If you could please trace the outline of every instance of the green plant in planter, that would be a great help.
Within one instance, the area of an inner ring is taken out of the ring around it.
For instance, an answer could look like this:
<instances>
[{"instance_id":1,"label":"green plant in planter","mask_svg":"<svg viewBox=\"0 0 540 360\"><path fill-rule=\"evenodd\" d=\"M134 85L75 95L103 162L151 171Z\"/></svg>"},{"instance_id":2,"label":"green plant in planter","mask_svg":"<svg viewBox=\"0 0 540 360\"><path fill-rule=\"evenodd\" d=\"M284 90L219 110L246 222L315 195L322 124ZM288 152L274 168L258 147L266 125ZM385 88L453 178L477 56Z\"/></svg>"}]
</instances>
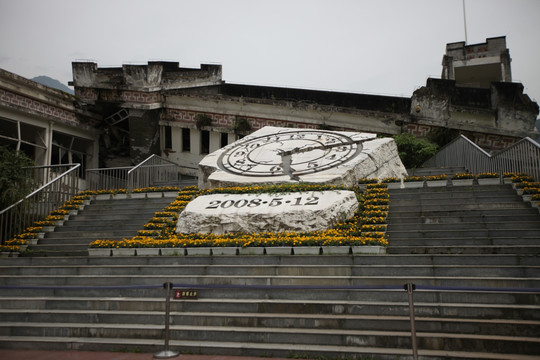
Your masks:
<instances>
[{"instance_id":1,"label":"green plant in planter","mask_svg":"<svg viewBox=\"0 0 540 360\"><path fill-rule=\"evenodd\" d=\"M434 175L428 176L426 177L426 181L434 181L443 180L447 180L448 176L445 174L442 174L438 175Z\"/></svg>"},{"instance_id":2,"label":"green plant in planter","mask_svg":"<svg viewBox=\"0 0 540 360\"><path fill-rule=\"evenodd\" d=\"M251 130L251 126L249 122L246 118L242 117L236 117L232 124L232 129L236 134L241 133L249 132Z\"/></svg>"},{"instance_id":3,"label":"green plant in planter","mask_svg":"<svg viewBox=\"0 0 540 360\"><path fill-rule=\"evenodd\" d=\"M499 173L495 172L484 172L486 173L481 173L477 174L477 179L490 178L499 178Z\"/></svg>"},{"instance_id":4,"label":"green plant in planter","mask_svg":"<svg viewBox=\"0 0 540 360\"><path fill-rule=\"evenodd\" d=\"M358 180L358 184L375 184L379 182L380 181L376 178L362 178Z\"/></svg>"},{"instance_id":5,"label":"green plant in planter","mask_svg":"<svg viewBox=\"0 0 540 360\"><path fill-rule=\"evenodd\" d=\"M202 127L207 126L212 126L212 119L210 116L203 114L198 114L195 116L196 126L199 131Z\"/></svg>"},{"instance_id":6,"label":"green plant in planter","mask_svg":"<svg viewBox=\"0 0 540 360\"><path fill-rule=\"evenodd\" d=\"M457 173L459 174L454 174L452 177L453 180L473 179L474 179L474 174L470 173Z\"/></svg>"},{"instance_id":7,"label":"green plant in planter","mask_svg":"<svg viewBox=\"0 0 540 360\"><path fill-rule=\"evenodd\" d=\"M389 178L385 178L380 181L383 183L391 183L400 182L400 179L396 177L387 177Z\"/></svg>"},{"instance_id":8,"label":"green plant in planter","mask_svg":"<svg viewBox=\"0 0 540 360\"><path fill-rule=\"evenodd\" d=\"M423 177L413 176L409 176L404 178L404 182L421 182L425 180L425 178Z\"/></svg>"}]
</instances>

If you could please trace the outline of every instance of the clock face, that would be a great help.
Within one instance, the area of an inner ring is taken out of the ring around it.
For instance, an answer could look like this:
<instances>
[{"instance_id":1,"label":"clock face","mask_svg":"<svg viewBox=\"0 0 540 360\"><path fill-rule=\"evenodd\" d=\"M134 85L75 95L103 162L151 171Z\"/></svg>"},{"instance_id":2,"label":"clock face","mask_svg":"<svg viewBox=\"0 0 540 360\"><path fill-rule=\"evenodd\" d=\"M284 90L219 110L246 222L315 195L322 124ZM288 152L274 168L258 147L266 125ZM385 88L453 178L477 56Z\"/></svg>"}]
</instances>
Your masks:
<instances>
[{"instance_id":1,"label":"clock face","mask_svg":"<svg viewBox=\"0 0 540 360\"><path fill-rule=\"evenodd\" d=\"M263 177L288 175L292 178L299 176L329 169L339 165L357 156L362 150L361 141L368 140L371 136L360 139L353 139L346 135L335 132L316 130L292 130L278 132L253 138L249 138L222 153L218 160L219 168L229 173L245 176L259 176Z\"/></svg>"}]
</instances>

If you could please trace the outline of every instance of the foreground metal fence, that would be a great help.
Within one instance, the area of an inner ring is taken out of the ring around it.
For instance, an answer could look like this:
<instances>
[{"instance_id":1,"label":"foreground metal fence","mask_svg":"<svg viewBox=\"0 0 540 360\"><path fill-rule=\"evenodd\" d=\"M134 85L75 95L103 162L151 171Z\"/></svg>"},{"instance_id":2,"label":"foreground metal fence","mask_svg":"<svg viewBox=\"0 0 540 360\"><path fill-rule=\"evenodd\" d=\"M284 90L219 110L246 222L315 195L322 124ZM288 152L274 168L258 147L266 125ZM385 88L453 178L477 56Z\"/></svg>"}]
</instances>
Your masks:
<instances>
[{"instance_id":1,"label":"foreground metal fence","mask_svg":"<svg viewBox=\"0 0 540 360\"><path fill-rule=\"evenodd\" d=\"M464 167L474 174L485 172L497 172L502 175L505 172L525 173L533 177L537 180L540 180L540 144L528 137L525 138L505 149L492 155L488 153L463 135L461 135L443 148L433 157L424 163L424 167Z\"/></svg>"},{"instance_id":2,"label":"foreground metal fence","mask_svg":"<svg viewBox=\"0 0 540 360\"><path fill-rule=\"evenodd\" d=\"M30 194L16 203L5 209L0 211L0 244L3 244L15 235L21 233L35 222L41 220L80 191L80 181L79 172L81 164L68 164L64 165L42 166L28 169L34 172L37 183L41 185Z\"/></svg>"},{"instance_id":3,"label":"foreground metal fence","mask_svg":"<svg viewBox=\"0 0 540 360\"><path fill-rule=\"evenodd\" d=\"M468 293L474 293L478 292L493 293L495 297L499 292L522 294L528 293L540 294L540 288L473 287L420 285L410 283L389 285L341 286L309 285L250 285L214 284L176 283L166 282L162 284L133 285L89 286L23 285L0 285L0 290L71 290L75 291L88 290L100 290L121 289L126 290L165 289L164 337L164 349L154 354L154 358L161 359L177 358L181 351L170 350L170 326L171 316L170 303L172 298L179 300L185 299L183 296L175 296L179 292L198 293L194 296L186 299L199 299L198 292L210 293L215 290L228 289L243 291L257 289L271 291L280 290L313 293L319 291L332 291L341 290L367 292L381 292L395 291L400 292L404 290L407 294L408 311L402 315L409 317L411 339L409 356L413 355L411 359L417 360L422 349L418 346L416 327L414 293L420 291L434 291L440 293L460 291Z\"/></svg>"}]
</instances>

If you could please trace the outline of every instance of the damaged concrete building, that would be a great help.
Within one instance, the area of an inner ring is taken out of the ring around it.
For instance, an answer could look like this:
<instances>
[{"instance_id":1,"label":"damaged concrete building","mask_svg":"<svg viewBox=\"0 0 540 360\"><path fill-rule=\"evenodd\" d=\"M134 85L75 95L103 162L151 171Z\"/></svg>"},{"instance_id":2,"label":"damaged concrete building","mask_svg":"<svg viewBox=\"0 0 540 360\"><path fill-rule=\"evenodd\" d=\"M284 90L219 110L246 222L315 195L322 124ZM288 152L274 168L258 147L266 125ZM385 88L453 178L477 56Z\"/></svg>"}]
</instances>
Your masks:
<instances>
[{"instance_id":1,"label":"damaged concrete building","mask_svg":"<svg viewBox=\"0 0 540 360\"><path fill-rule=\"evenodd\" d=\"M181 165L183 174L195 175L198 162L206 155L253 131L268 125L298 128L344 130L370 132L389 136L407 132L419 137L426 137L438 131L454 135L463 134L488 151L502 149L524 137L538 138L535 122L539 111L538 104L523 93L523 84L512 82L509 51L506 47L506 37L489 38L483 44L467 45L463 42L447 44L441 79L429 78L424 86L415 91L411 97L398 97L226 83L222 79L222 67L218 65L202 65L198 68L183 68L176 62L149 62L143 65L125 65L113 68L99 67L95 62L72 62L74 98L67 99L78 122L71 127L82 133L84 126L90 126L92 150L87 143L86 157L93 165L102 167L127 166L139 163L153 153ZM3 96L0 103L1 121L19 121L5 112L9 106ZM7 136L2 129L3 140L7 137L15 141L14 134ZM98 141L99 132L99 164L97 160L96 145ZM0 89L6 91L3 78Z\"/></svg>"}]
</instances>

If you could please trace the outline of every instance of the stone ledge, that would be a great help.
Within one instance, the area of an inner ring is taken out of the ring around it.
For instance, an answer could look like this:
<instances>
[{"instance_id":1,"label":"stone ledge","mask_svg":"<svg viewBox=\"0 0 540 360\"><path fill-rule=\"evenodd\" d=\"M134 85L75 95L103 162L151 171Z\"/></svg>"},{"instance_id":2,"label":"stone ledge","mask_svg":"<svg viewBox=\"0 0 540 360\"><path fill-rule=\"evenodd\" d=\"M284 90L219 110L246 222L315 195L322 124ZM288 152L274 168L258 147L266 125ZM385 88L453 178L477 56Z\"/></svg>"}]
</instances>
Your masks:
<instances>
[{"instance_id":1,"label":"stone ledge","mask_svg":"<svg viewBox=\"0 0 540 360\"><path fill-rule=\"evenodd\" d=\"M89 248L88 251L90 257L129 256L258 256L284 256L293 255L297 256L308 255L342 255L371 254L375 255L386 254L386 247L377 245L373 246L367 245L365 246L317 246L293 247L289 246L263 247L210 247L176 248Z\"/></svg>"}]
</instances>

